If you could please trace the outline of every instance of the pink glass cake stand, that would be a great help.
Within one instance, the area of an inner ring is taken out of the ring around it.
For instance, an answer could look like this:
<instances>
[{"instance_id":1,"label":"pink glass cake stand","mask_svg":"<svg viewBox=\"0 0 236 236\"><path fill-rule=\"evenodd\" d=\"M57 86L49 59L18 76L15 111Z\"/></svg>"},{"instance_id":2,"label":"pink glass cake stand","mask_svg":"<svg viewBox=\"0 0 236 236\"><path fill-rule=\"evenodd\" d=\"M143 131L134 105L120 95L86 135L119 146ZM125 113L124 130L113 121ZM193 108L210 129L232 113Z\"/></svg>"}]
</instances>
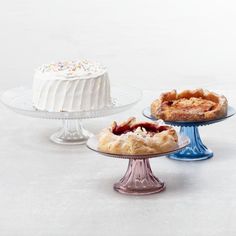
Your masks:
<instances>
[{"instance_id":1,"label":"pink glass cake stand","mask_svg":"<svg viewBox=\"0 0 236 236\"><path fill-rule=\"evenodd\" d=\"M159 180L153 173L150 165L149 158L164 156L168 154L174 153L186 147L190 142L188 137L184 136L180 136L178 146L176 149L169 152L160 153L143 155L124 155L107 153L99 151L98 146L98 140L96 136L92 136L87 142L87 147L92 150L106 156L117 158L129 159L129 162L127 170L123 178L120 179L120 181L114 184L113 188L117 191L124 194L133 195L146 195L160 192L165 189L165 183Z\"/></svg>"},{"instance_id":2,"label":"pink glass cake stand","mask_svg":"<svg viewBox=\"0 0 236 236\"><path fill-rule=\"evenodd\" d=\"M126 110L130 108L134 105L140 100L142 96L142 92L138 89L131 87L127 86L123 87L116 86L111 88L112 105L110 107L98 110L83 111L73 112L56 112L40 111L34 108L32 104L32 89L25 87L21 87L10 89L6 91L1 94L1 102L7 107L15 112L23 115L37 118L52 119L59 119L63 121L63 126L58 131L51 135L50 139L55 143L60 144L73 145L79 144L83 144L87 142L88 138L92 136L90 132L84 129L81 121L85 119L93 118L102 117L115 114Z\"/></svg>"}]
</instances>

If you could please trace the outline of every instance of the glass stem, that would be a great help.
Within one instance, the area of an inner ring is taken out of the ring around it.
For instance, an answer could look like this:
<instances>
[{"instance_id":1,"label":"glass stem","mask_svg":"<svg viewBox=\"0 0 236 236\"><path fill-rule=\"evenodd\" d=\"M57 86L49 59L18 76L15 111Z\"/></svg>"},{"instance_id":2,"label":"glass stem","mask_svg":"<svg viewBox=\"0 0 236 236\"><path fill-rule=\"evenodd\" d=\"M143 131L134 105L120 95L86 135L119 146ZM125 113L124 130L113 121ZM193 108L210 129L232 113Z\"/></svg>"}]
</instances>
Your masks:
<instances>
[{"instance_id":1,"label":"glass stem","mask_svg":"<svg viewBox=\"0 0 236 236\"><path fill-rule=\"evenodd\" d=\"M129 162L127 170L124 176L118 183L114 184L114 189L119 192L129 194L139 195L148 194L154 193L162 191L165 187L164 183L159 180L152 172L151 167L149 161L149 159L130 159Z\"/></svg>"},{"instance_id":2,"label":"glass stem","mask_svg":"<svg viewBox=\"0 0 236 236\"><path fill-rule=\"evenodd\" d=\"M170 158L180 160L191 161L202 160L207 159L213 156L213 152L206 147L203 143L200 136L199 131L197 126L182 126L180 130L180 134L186 136L188 136L190 140L190 144L185 148L178 152L169 155Z\"/></svg>"},{"instance_id":3,"label":"glass stem","mask_svg":"<svg viewBox=\"0 0 236 236\"><path fill-rule=\"evenodd\" d=\"M82 137L83 135L83 130L81 122L78 120L63 120L64 135L67 137L69 137L69 136L73 138L76 134L76 138Z\"/></svg>"},{"instance_id":4,"label":"glass stem","mask_svg":"<svg viewBox=\"0 0 236 236\"><path fill-rule=\"evenodd\" d=\"M92 134L88 131L84 129L82 125L80 120L71 120L67 119L69 120L63 120L63 127L58 131L51 136L51 140L56 143L61 144L66 144L70 145L77 144L85 144L88 139L88 138L92 136Z\"/></svg>"}]
</instances>

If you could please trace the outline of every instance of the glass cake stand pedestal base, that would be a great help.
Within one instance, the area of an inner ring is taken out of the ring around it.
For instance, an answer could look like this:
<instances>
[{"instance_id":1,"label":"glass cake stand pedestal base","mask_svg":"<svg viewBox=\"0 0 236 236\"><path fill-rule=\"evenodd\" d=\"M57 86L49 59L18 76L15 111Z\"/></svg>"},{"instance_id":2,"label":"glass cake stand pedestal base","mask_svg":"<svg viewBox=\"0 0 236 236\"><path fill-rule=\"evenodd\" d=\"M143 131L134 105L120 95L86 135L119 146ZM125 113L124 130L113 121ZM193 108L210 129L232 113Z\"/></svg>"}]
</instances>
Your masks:
<instances>
[{"instance_id":1,"label":"glass cake stand pedestal base","mask_svg":"<svg viewBox=\"0 0 236 236\"><path fill-rule=\"evenodd\" d=\"M180 151L173 154L168 155L169 158L177 160L189 161L204 160L213 157L213 152L204 145L200 137L199 131L197 126L182 126L180 129L180 134L183 135L188 136L190 139L190 144L185 148Z\"/></svg>"},{"instance_id":2,"label":"glass cake stand pedestal base","mask_svg":"<svg viewBox=\"0 0 236 236\"><path fill-rule=\"evenodd\" d=\"M163 191L165 188L165 184L158 179L153 173L150 166L149 159L130 159L129 161L128 168L124 176L119 182L115 183L113 187L116 191L124 194L135 195L143 195L157 193Z\"/></svg>"},{"instance_id":3,"label":"glass cake stand pedestal base","mask_svg":"<svg viewBox=\"0 0 236 236\"><path fill-rule=\"evenodd\" d=\"M163 191L165 188L165 184L156 177L153 173L149 162L149 158L164 156L173 153L182 149L186 147L189 143L189 138L184 136L180 136L178 145L175 150L163 153L159 153L140 155L126 155L107 153L100 151L98 147L98 139L95 135L88 140L87 145L88 148L96 152L106 156L123 159L128 159L129 161L128 167L126 172L123 178L118 182L113 185L114 190L120 193L130 195L145 195L157 193Z\"/></svg>"},{"instance_id":4,"label":"glass cake stand pedestal base","mask_svg":"<svg viewBox=\"0 0 236 236\"><path fill-rule=\"evenodd\" d=\"M83 128L81 120L63 120L63 127L61 128L56 132L50 136L50 140L55 143L59 144L70 145L75 145L82 144L86 143L89 138L92 137L93 134L91 133L87 130Z\"/></svg>"}]
</instances>

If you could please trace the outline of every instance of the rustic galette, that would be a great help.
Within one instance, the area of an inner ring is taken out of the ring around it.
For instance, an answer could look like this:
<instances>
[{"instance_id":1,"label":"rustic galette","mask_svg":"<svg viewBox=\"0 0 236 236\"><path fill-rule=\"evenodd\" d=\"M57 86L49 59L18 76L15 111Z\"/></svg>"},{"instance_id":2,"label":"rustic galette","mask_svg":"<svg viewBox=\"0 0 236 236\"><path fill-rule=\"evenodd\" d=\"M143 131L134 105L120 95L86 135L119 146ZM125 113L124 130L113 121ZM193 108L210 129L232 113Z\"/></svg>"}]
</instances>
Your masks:
<instances>
[{"instance_id":1,"label":"rustic galette","mask_svg":"<svg viewBox=\"0 0 236 236\"><path fill-rule=\"evenodd\" d=\"M98 146L100 151L108 153L116 154L131 155L141 155L158 153L167 152L176 149L178 146L178 137L176 132L173 127L152 122L137 122L135 118L131 117L126 121L120 124L113 122L111 126L103 130L99 135L99 142Z\"/></svg>"},{"instance_id":2,"label":"rustic galette","mask_svg":"<svg viewBox=\"0 0 236 236\"><path fill-rule=\"evenodd\" d=\"M224 117L227 113L227 100L225 96L216 94L216 93L201 89L197 89L195 90L185 90L178 94L176 90L169 91L171 92L162 93L160 97L151 104L151 113L153 117L167 121L204 121L218 119Z\"/></svg>"}]
</instances>

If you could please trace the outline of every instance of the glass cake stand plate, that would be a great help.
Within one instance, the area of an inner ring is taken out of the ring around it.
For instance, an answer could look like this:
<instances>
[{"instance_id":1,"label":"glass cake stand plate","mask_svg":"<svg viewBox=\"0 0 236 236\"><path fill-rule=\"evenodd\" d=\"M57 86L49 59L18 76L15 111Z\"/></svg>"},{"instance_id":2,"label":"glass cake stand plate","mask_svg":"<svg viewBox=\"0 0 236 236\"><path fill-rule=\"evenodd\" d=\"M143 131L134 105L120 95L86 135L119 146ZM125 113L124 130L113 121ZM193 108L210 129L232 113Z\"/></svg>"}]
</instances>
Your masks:
<instances>
[{"instance_id":1,"label":"glass cake stand plate","mask_svg":"<svg viewBox=\"0 0 236 236\"><path fill-rule=\"evenodd\" d=\"M180 151L173 154L169 154L168 157L172 159L184 161L193 161L204 160L213 157L213 152L204 145L202 141L199 133L198 126L203 126L208 125L222 121L232 116L236 113L235 109L229 105L228 110L228 111L226 116L218 119L206 121L189 122L181 121L170 122L166 121L164 122L167 124L180 127L180 134L188 136L190 139L190 144L185 148ZM143 110L143 115L148 118L152 120L156 121L157 119L151 115L150 107L148 107Z\"/></svg>"},{"instance_id":2,"label":"glass cake stand plate","mask_svg":"<svg viewBox=\"0 0 236 236\"><path fill-rule=\"evenodd\" d=\"M71 145L76 144L84 144L92 134L88 131L83 128L81 121L83 119L102 117L115 114L124 111L128 109L137 103L142 97L142 93L139 89L132 87L127 86L123 87L115 86L117 87L111 87L112 107L96 110L85 111L71 112L56 112L40 111L36 109L32 106L32 89L27 87L19 87L10 89L6 91L1 94L1 102L7 107L15 112L23 115L37 118L52 119L59 119L63 121L63 127L55 133L51 135L50 139L54 142L60 144L67 144Z\"/></svg>"},{"instance_id":3,"label":"glass cake stand plate","mask_svg":"<svg viewBox=\"0 0 236 236\"><path fill-rule=\"evenodd\" d=\"M117 191L124 194L133 195L144 195L156 193L163 191L165 188L165 183L159 180L153 173L150 165L149 158L158 157L174 153L186 147L191 142L187 136L179 136L178 147L174 150L167 152L153 154L141 155L129 155L113 154L99 151L98 146L98 139L95 135L87 141L87 147L92 150L106 156L118 158L129 159L129 162L127 170L123 178L120 179L120 181L114 184L113 188Z\"/></svg>"}]
</instances>

